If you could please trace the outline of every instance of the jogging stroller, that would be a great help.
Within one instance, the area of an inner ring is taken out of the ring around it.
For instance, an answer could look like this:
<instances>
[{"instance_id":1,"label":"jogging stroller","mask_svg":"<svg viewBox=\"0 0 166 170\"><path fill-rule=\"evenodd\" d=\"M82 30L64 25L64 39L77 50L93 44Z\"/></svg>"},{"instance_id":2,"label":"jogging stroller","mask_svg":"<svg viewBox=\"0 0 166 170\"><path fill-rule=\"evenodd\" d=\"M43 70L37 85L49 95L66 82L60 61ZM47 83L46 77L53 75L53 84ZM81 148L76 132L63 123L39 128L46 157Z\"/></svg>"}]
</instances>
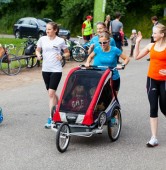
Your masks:
<instances>
[{"instance_id":1,"label":"jogging stroller","mask_svg":"<svg viewBox=\"0 0 166 170\"><path fill-rule=\"evenodd\" d=\"M112 74L112 70L108 68L104 70L99 67L92 66L88 69L82 66L71 69L69 73L64 84L58 104L56 108L52 110L52 124L51 129L56 131L56 146L59 152L65 152L69 144L71 136L75 136L90 137L94 134L101 134L103 131L103 126L107 124L108 135L111 141L116 141L119 137L121 130L122 122L120 109L120 105L116 95L112 88L111 81Z\"/></svg>"}]
</instances>

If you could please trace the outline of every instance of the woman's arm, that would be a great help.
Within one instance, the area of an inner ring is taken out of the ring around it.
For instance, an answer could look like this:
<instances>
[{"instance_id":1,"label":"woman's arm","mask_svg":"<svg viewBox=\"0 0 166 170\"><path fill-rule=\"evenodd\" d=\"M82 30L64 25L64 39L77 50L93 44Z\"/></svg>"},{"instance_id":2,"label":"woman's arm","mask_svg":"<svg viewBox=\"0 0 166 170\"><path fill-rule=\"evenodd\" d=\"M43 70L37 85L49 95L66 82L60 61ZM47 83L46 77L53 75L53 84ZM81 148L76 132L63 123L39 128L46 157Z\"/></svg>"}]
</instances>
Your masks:
<instances>
[{"instance_id":1,"label":"woman's arm","mask_svg":"<svg viewBox=\"0 0 166 170\"><path fill-rule=\"evenodd\" d=\"M164 75L162 76L166 76L166 69L161 69L160 71L159 69L159 74Z\"/></svg>"},{"instance_id":2,"label":"woman's arm","mask_svg":"<svg viewBox=\"0 0 166 170\"><path fill-rule=\"evenodd\" d=\"M37 47L35 52L37 57L37 60L41 60L42 59L41 55L42 57L41 52L41 48L39 47Z\"/></svg>"},{"instance_id":3,"label":"woman's arm","mask_svg":"<svg viewBox=\"0 0 166 170\"><path fill-rule=\"evenodd\" d=\"M89 54L93 51L94 47L94 44L91 44L88 50L88 54Z\"/></svg>"},{"instance_id":4,"label":"woman's arm","mask_svg":"<svg viewBox=\"0 0 166 170\"><path fill-rule=\"evenodd\" d=\"M123 65L127 65L129 63L130 59L130 58L123 53L119 56L124 60Z\"/></svg>"},{"instance_id":5,"label":"woman's arm","mask_svg":"<svg viewBox=\"0 0 166 170\"><path fill-rule=\"evenodd\" d=\"M148 54L149 53L149 49L151 45L152 44L149 44L144 48L140 51L139 47L140 49L140 43L142 39L142 35L140 31L139 31L137 36L136 41L134 52L134 56L135 60L138 60L142 58Z\"/></svg>"},{"instance_id":6,"label":"woman's arm","mask_svg":"<svg viewBox=\"0 0 166 170\"><path fill-rule=\"evenodd\" d=\"M90 65L90 63L95 55L95 53L93 51L88 57L86 62L85 65L87 67L91 66Z\"/></svg>"},{"instance_id":7,"label":"woman's arm","mask_svg":"<svg viewBox=\"0 0 166 170\"><path fill-rule=\"evenodd\" d=\"M65 58L69 58L70 57L70 53L68 48L64 49L64 56Z\"/></svg>"}]
</instances>

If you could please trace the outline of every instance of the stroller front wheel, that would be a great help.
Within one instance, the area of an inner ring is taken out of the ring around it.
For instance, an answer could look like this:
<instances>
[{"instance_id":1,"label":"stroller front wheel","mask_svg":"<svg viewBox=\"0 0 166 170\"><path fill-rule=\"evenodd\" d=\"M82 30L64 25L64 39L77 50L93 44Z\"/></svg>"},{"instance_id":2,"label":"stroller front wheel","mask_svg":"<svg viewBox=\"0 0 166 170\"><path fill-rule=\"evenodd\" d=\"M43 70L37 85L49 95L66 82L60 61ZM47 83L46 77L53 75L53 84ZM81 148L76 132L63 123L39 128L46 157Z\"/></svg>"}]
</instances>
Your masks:
<instances>
[{"instance_id":1,"label":"stroller front wheel","mask_svg":"<svg viewBox=\"0 0 166 170\"><path fill-rule=\"evenodd\" d=\"M101 129L102 129L104 124L105 124L107 117L106 118L106 113L105 112L101 112L98 117L98 128Z\"/></svg>"},{"instance_id":2,"label":"stroller front wheel","mask_svg":"<svg viewBox=\"0 0 166 170\"><path fill-rule=\"evenodd\" d=\"M116 141L119 137L121 130L122 122L120 108L114 108L112 113L111 118L108 122L107 127L108 131L108 135L110 139L112 142Z\"/></svg>"},{"instance_id":3,"label":"stroller front wheel","mask_svg":"<svg viewBox=\"0 0 166 170\"><path fill-rule=\"evenodd\" d=\"M70 137L69 132L70 134L70 128L68 124L66 123L62 123L64 124L61 124L57 132L56 137L56 146L58 150L58 151L62 153L66 151L70 141Z\"/></svg>"}]
</instances>

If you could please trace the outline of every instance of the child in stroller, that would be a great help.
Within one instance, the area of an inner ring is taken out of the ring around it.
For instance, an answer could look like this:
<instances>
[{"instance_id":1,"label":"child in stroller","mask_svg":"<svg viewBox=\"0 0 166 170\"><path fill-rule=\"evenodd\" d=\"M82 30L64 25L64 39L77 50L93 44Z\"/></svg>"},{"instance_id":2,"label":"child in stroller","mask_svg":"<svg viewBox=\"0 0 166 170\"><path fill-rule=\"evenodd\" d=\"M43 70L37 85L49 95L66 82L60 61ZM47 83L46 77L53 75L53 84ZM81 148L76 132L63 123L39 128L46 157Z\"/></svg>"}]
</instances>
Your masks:
<instances>
[{"instance_id":1,"label":"child in stroller","mask_svg":"<svg viewBox=\"0 0 166 170\"><path fill-rule=\"evenodd\" d=\"M70 100L67 101L69 102L64 102L67 104L64 104L66 108L67 107L70 111L75 112L79 111L78 112L81 110L85 110L86 109L88 104L88 100L87 96L85 92L85 89L83 85L76 85L71 94Z\"/></svg>"}]
</instances>

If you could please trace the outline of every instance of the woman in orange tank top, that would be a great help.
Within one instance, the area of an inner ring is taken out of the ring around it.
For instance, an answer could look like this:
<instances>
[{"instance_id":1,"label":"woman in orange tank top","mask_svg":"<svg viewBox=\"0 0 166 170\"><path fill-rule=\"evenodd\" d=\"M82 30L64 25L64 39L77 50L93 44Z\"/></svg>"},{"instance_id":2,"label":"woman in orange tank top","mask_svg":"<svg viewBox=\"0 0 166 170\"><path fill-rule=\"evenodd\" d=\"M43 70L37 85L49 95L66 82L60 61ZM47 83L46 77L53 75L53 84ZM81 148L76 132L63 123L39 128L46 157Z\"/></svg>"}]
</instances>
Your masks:
<instances>
[{"instance_id":1,"label":"woman in orange tank top","mask_svg":"<svg viewBox=\"0 0 166 170\"><path fill-rule=\"evenodd\" d=\"M137 36L135 48L134 53L134 57L137 61L138 60L142 58L148 54L150 51L150 60L149 69L147 77L147 92L150 105L150 118L151 134L152 134L151 138L149 142L146 143L147 147L153 147L158 145L157 135L158 127L158 102L162 113L166 116L166 26L162 25L163 24L159 24L155 26L154 25L153 31L153 35L152 35L155 42L156 43L149 43L145 48L140 51L139 52L139 47L142 37L141 32L138 32L138 36Z\"/></svg>"}]
</instances>

